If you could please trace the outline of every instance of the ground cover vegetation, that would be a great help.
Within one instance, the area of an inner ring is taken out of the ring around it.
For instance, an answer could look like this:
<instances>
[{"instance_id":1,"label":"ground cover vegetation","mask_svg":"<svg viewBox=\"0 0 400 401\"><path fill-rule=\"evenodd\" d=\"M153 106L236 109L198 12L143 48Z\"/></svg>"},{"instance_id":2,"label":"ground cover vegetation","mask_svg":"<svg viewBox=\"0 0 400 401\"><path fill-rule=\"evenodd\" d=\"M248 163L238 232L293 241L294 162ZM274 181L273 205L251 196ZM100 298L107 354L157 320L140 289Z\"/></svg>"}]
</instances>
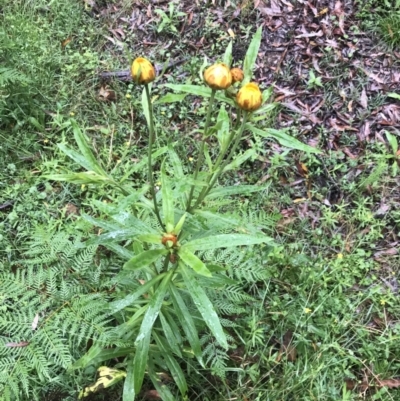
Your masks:
<instances>
[{"instance_id":1,"label":"ground cover vegetation","mask_svg":"<svg viewBox=\"0 0 400 401\"><path fill-rule=\"evenodd\" d=\"M398 1L256 1L162 2L158 1L2 2L0 41L0 311L0 400L76 400L81 393L88 400L129 400L136 393L136 399L245 400L396 400L400 397L398 273L399 184L400 62ZM221 60L229 64L229 43L232 47L232 66L243 68L247 78L258 82L265 98L261 111L250 114L248 123L265 134L245 129L234 163L220 176L214 194L195 206L204 214L184 213L193 183L193 200L200 196L223 143L223 127L230 121L238 132L240 119L231 98L220 90L208 126L217 128L203 142L210 94L199 71ZM158 79L152 83L150 109L143 88L130 80L129 65L139 55L155 63ZM157 139L152 146L153 176L148 176L149 111L154 108ZM179 242L200 241L200 248L175 249L179 220L186 233ZM213 246L201 244L201 238L215 235L226 242L236 240L237 247L220 247L214 237ZM193 182L201 147L206 150L203 167ZM132 260L141 251L151 268ZM147 238L131 242L139 226ZM111 79L101 72L122 70ZM175 250L186 267L174 262ZM167 248L168 255L160 265L155 256L164 256ZM261 244L242 243L245 236ZM151 197L151 179L158 193ZM156 198L160 219L153 213ZM121 304L131 293L138 296ZM225 113L220 107L225 97ZM169 267L162 273L165 259Z\"/></svg>"}]
</instances>

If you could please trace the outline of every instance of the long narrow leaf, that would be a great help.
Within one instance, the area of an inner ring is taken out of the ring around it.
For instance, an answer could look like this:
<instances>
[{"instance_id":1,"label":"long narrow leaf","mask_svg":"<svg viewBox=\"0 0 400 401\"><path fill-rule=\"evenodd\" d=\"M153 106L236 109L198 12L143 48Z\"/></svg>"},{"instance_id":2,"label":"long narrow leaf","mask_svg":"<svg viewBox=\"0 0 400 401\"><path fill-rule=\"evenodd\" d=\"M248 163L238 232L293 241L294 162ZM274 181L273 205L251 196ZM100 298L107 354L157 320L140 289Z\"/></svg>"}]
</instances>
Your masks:
<instances>
[{"instance_id":1,"label":"long narrow leaf","mask_svg":"<svg viewBox=\"0 0 400 401\"><path fill-rule=\"evenodd\" d=\"M250 158L256 155L256 152L254 148L249 148L251 149L246 150L243 154L239 155L230 163L224 168L224 172L236 169Z\"/></svg>"},{"instance_id":2,"label":"long narrow leaf","mask_svg":"<svg viewBox=\"0 0 400 401\"><path fill-rule=\"evenodd\" d=\"M174 90L184 92L189 94L196 95L208 98L211 96L211 89L207 87L203 86L184 84L165 84L164 86ZM234 100L230 99L220 92L215 95L216 100L223 101L233 106L235 105Z\"/></svg>"},{"instance_id":3,"label":"long narrow leaf","mask_svg":"<svg viewBox=\"0 0 400 401\"><path fill-rule=\"evenodd\" d=\"M166 274L150 301L149 306L143 319L139 333L135 341L137 348L134 360L134 387L137 394L140 390L142 385L146 367L147 366L148 356L153 325L159 314L169 283L174 272L174 269L170 269Z\"/></svg>"},{"instance_id":4,"label":"long narrow leaf","mask_svg":"<svg viewBox=\"0 0 400 401\"><path fill-rule=\"evenodd\" d=\"M100 175L93 171L89 171L85 172L76 173L56 174L46 175L43 177L49 180L59 181L63 181L68 182L79 185L84 184L84 185L95 184L102 184L106 183L111 182L109 178L104 176Z\"/></svg>"},{"instance_id":5,"label":"long narrow leaf","mask_svg":"<svg viewBox=\"0 0 400 401\"><path fill-rule=\"evenodd\" d=\"M231 40L225 51L223 59L223 63L224 63L229 67L231 67L232 61L232 50L233 44L232 40Z\"/></svg>"},{"instance_id":6,"label":"long narrow leaf","mask_svg":"<svg viewBox=\"0 0 400 401\"><path fill-rule=\"evenodd\" d=\"M265 189L263 186L259 185L234 185L236 186L218 187L211 191L207 196L208 199L220 198L238 194L243 195L247 195L256 192L261 191Z\"/></svg>"},{"instance_id":7,"label":"long narrow leaf","mask_svg":"<svg viewBox=\"0 0 400 401\"><path fill-rule=\"evenodd\" d=\"M194 323L192 316L180 294L178 289L171 283L169 288L169 292L174 306L174 311L189 342L192 348L194 354L200 363L203 364L202 359L202 355L200 343L197 330Z\"/></svg>"},{"instance_id":8,"label":"long narrow leaf","mask_svg":"<svg viewBox=\"0 0 400 401\"><path fill-rule=\"evenodd\" d=\"M242 85L246 84L246 83L250 82L251 78L252 78L253 70L257 57L261 41L262 32L262 28L260 26L256 32L251 41L245 56L244 65L244 80L242 81Z\"/></svg>"},{"instance_id":9,"label":"long narrow leaf","mask_svg":"<svg viewBox=\"0 0 400 401\"><path fill-rule=\"evenodd\" d=\"M165 168L165 159L161 168L161 182L162 202L162 206L164 218L164 223L168 232L171 232L174 227L174 210L173 199L174 201L173 193L170 182L166 173Z\"/></svg>"},{"instance_id":10,"label":"long narrow leaf","mask_svg":"<svg viewBox=\"0 0 400 401\"><path fill-rule=\"evenodd\" d=\"M135 256L128 261L124 264L123 268L129 270L139 270L149 265L159 259L162 255L166 255L168 253L168 249L162 248L160 249L154 249L145 251Z\"/></svg>"},{"instance_id":11,"label":"long narrow leaf","mask_svg":"<svg viewBox=\"0 0 400 401\"><path fill-rule=\"evenodd\" d=\"M160 312L159 316L163 331L170 348L172 352L181 357L182 357L178 341L175 334L167 320L164 316L164 313L160 311Z\"/></svg>"},{"instance_id":12,"label":"long narrow leaf","mask_svg":"<svg viewBox=\"0 0 400 401\"><path fill-rule=\"evenodd\" d=\"M227 340L218 316L214 309L213 305L207 296L205 292L198 282L195 276L185 266L181 265L180 271L190 294L196 306L203 318L205 322L213 334L220 345L225 348L228 348Z\"/></svg>"},{"instance_id":13,"label":"long narrow leaf","mask_svg":"<svg viewBox=\"0 0 400 401\"><path fill-rule=\"evenodd\" d=\"M71 121L71 123L73 130L74 137L81 152L84 158L86 159L90 166L90 170L94 171L100 175L107 176L106 172L103 169L96 158L93 154L91 148L89 147L87 139L85 135L78 125L76 121Z\"/></svg>"},{"instance_id":14,"label":"long narrow leaf","mask_svg":"<svg viewBox=\"0 0 400 401\"><path fill-rule=\"evenodd\" d=\"M123 401L134 401L136 393L135 394L134 377L135 379L134 374L135 374L134 369L134 357L133 359L132 357L128 359L127 366L127 375L124 382L123 391Z\"/></svg>"},{"instance_id":15,"label":"long narrow leaf","mask_svg":"<svg viewBox=\"0 0 400 401\"><path fill-rule=\"evenodd\" d=\"M153 363L149 360L148 369L149 376L155 388L163 401L176 401L176 399L169 389L168 386L162 383L157 376Z\"/></svg>"},{"instance_id":16,"label":"long narrow leaf","mask_svg":"<svg viewBox=\"0 0 400 401\"><path fill-rule=\"evenodd\" d=\"M183 397L186 395L188 389L184 373L183 372L178 363L171 353L168 347L167 341L161 336L156 333L154 333L155 340L159 348L162 353L163 358L177 385Z\"/></svg>"},{"instance_id":17,"label":"long narrow leaf","mask_svg":"<svg viewBox=\"0 0 400 401\"><path fill-rule=\"evenodd\" d=\"M77 163L84 168L89 171L95 171L89 161L82 155L76 151L67 147L65 144L61 143L57 145L60 150Z\"/></svg>"},{"instance_id":18,"label":"long narrow leaf","mask_svg":"<svg viewBox=\"0 0 400 401\"><path fill-rule=\"evenodd\" d=\"M278 141L282 145L294 149L312 153L321 153L321 151L317 149L307 145L301 142L295 138L289 135L282 130L270 129L272 128L262 130L253 126L247 122L246 128L255 134L267 138L273 138Z\"/></svg>"},{"instance_id":19,"label":"long narrow leaf","mask_svg":"<svg viewBox=\"0 0 400 401\"><path fill-rule=\"evenodd\" d=\"M184 246L183 246L179 248L178 254L180 258L185 264L191 268L198 274L207 277L211 277L212 275L211 273L206 266L200 259Z\"/></svg>"},{"instance_id":20,"label":"long narrow leaf","mask_svg":"<svg viewBox=\"0 0 400 401\"><path fill-rule=\"evenodd\" d=\"M151 280L147 282L143 285L137 288L135 291L124 298L110 303L109 306L111 313L115 313L130 305L137 299L145 293L149 291L156 283L165 277L166 273L162 273Z\"/></svg>"},{"instance_id":21,"label":"long narrow leaf","mask_svg":"<svg viewBox=\"0 0 400 401\"><path fill-rule=\"evenodd\" d=\"M272 238L262 235L257 236L244 234L222 234L196 239L191 241L185 244L184 247L191 251L200 250L207 250L219 248L242 246L246 246L251 245L265 243L270 243L273 241Z\"/></svg>"}]
</instances>

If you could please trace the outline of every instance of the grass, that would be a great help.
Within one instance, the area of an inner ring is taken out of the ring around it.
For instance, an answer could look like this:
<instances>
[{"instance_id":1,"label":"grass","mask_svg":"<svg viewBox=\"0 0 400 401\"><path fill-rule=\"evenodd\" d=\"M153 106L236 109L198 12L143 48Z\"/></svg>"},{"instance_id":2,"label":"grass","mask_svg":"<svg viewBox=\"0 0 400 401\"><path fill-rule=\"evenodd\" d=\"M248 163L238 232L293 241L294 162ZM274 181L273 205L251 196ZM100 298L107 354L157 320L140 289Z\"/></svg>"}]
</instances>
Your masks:
<instances>
[{"instance_id":1,"label":"grass","mask_svg":"<svg viewBox=\"0 0 400 401\"><path fill-rule=\"evenodd\" d=\"M398 211L398 176L391 170L395 159L389 144L375 142L368 144L356 161L346 157L342 151L330 150L322 158L282 150L276 151L264 144L256 144L263 152L258 160L245 164L240 172L240 181L257 184L263 175L265 190L250 199L238 199L234 207L267 227L268 233L281 244L274 252L256 255L257 265L264 271L260 278L242 282L243 288L253 298L245 303L245 313L224 316L237 324L228 330L234 341L216 375L192 362L187 371L191 400L318 400L395 400L399 398L399 389L379 386L379 379L397 379L400 375L399 349L400 315L397 282L399 258L396 252L400 215ZM72 143L64 131L71 115L85 126L98 156L117 177L122 176L146 153L146 133L141 128L139 107L141 100L136 87L115 82L110 85L117 95L117 102L103 102L98 99L99 83L96 76L98 70L125 68L128 60L126 52L109 47L104 37L110 35L94 11L86 12L80 4L60 1L46 2L15 1L3 5L0 59L5 60L5 67L20 73L0 85L2 100L0 107L1 124L0 193L0 273L18 269L22 254L38 228L44 227L53 232L85 232L77 214L69 212L72 204L79 213L94 210L94 199L113 201L117 196L105 189L99 193L91 188L49 183L41 175L77 168L55 146L63 140ZM196 134L182 138L182 133L196 129L204 110L203 105L172 104L157 107L160 146L179 140L178 152L191 157L195 154ZM77 390L94 380L94 371L67 378L60 370L56 389L49 383L44 384L41 399L76 399ZM376 27L392 49L398 45L396 14L382 18ZM324 85L326 101L336 98L344 72L333 66L330 76L337 76L337 80ZM186 83L199 82L198 69L202 57L194 57L184 68ZM223 32L205 20L205 37L223 37ZM162 34L174 36L180 21L164 22ZM120 387L90 399L119 399ZM212 56L222 55L225 41L211 46ZM347 146L356 146L354 137L344 133L340 141ZM145 180L146 171L137 171L130 179L139 183ZM362 75L355 85L354 99L358 98L364 84ZM379 107L385 101L377 95L371 108ZM303 162L309 172L307 177L296 167ZM105 274L112 275L115 262L110 260ZM172 72L164 77L166 82L175 82ZM154 32L161 29L162 19L154 23ZM249 29L244 25L242 35L246 39ZM370 382L369 389L362 386L363 380ZM231 174L230 182L237 182L237 176ZM139 40L132 35L125 40ZM331 64L327 53L326 64Z\"/></svg>"}]
</instances>

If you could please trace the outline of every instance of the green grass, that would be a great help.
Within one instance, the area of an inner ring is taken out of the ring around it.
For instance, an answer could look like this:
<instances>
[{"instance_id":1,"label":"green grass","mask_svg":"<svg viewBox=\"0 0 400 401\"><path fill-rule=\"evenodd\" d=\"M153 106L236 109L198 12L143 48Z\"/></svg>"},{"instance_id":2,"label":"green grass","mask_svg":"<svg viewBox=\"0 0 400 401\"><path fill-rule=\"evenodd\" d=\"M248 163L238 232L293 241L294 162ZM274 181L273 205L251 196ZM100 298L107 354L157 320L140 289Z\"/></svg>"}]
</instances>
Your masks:
<instances>
[{"instance_id":1,"label":"green grass","mask_svg":"<svg viewBox=\"0 0 400 401\"><path fill-rule=\"evenodd\" d=\"M378 379L391 379L400 377L399 346L400 302L397 295L397 277L399 273L399 255L381 252L396 248L400 218L398 197L399 179L392 169L397 160L388 144L369 143L356 163L339 151L329 151L324 157L309 156L292 151L275 152L263 143L255 143L261 159L244 164L239 176L231 174L228 182L257 183L264 175L265 190L256 196L239 198L231 207L263 227L281 245L271 253L265 251L251 255L257 277L241 276L241 286L251 298L239 306L245 311L222 316L236 325L227 329L233 340L227 354L216 348L208 349L211 369L204 369L191 359L186 372L191 391L189 399L217 401L232 399L268 401L352 400L363 399L358 390L346 390L346 380L361 382L365 376L372 382L366 400L399 400L399 390L375 387ZM78 187L46 181L40 176L79 168L61 153L56 145L64 140L74 146L65 129L72 114L86 129L97 155L117 178L124 176L134 163L145 156L147 136L140 111L141 94L136 86L110 82L118 97L115 103L99 101L97 71L127 67L129 53L108 46L104 36L110 36L102 22L77 2L14 1L2 4L2 29L0 39L0 58L8 73L0 69L0 153L0 204L13 203L0 210L0 274L27 269L26 253L40 229L85 237L91 229L77 215L67 213L67 205L75 205L80 213L97 211L94 200L118 201L117 194L104 189L99 192L90 187ZM196 135L181 135L195 130L205 113L203 103L192 107L191 98L187 103L157 106L159 145L180 141L176 151L188 158L196 155ZM31 391L40 400L75 399L80 389L95 381L95 368L69 375L60 364L50 379L41 376L37 368L30 372ZM394 15L383 17L375 28L392 49L399 45L399 24ZM100 254L104 282L118 270L118 261L105 252ZM194 57L184 68L186 84L199 82L198 69L204 60ZM337 70L338 79L324 86L326 99L335 102L343 74ZM121 386L89 399L120 399ZM206 37L220 36L222 31L205 20ZM128 179L138 184L145 182L146 172L143 168ZM309 172L308 184L296 167L296 163L305 163ZM74 360L86 351L86 343L70 350ZM226 42L222 41L211 48L213 56L220 57ZM364 80L361 75L351 96L357 99ZM340 142L349 146L355 145L353 136L344 134ZM80 284L89 292L94 288L90 276L81 275L88 281ZM376 98L370 108L379 107L385 99ZM15 340L1 333L1 344ZM247 257L233 266L244 269ZM164 78L166 82L175 82L172 73ZM165 24L162 33L174 35ZM154 96L161 96L165 90L156 89ZM125 41L139 40L131 33ZM21 392L21 400L34 399ZM72 40L64 47L60 44L68 38ZM160 21L155 21L154 32L160 27ZM250 30L243 25L242 37ZM65 265L64 275L72 274ZM388 211L378 212L386 204ZM145 391L153 388L148 381Z\"/></svg>"}]
</instances>

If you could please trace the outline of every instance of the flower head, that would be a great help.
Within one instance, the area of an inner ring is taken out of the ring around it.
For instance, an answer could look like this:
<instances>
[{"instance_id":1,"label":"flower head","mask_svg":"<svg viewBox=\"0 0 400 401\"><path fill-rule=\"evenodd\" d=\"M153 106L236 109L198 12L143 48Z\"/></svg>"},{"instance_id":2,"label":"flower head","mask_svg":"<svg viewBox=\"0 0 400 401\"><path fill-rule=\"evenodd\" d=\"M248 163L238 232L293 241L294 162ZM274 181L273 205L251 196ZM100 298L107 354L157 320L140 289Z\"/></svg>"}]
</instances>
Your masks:
<instances>
[{"instance_id":1,"label":"flower head","mask_svg":"<svg viewBox=\"0 0 400 401\"><path fill-rule=\"evenodd\" d=\"M243 71L239 68L233 68L230 70L232 77L232 84L243 81L244 77L244 75Z\"/></svg>"},{"instance_id":2,"label":"flower head","mask_svg":"<svg viewBox=\"0 0 400 401\"><path fill-rule=\"evenodd\" d=\"M249 111L255 111L261 106L262 102L262 94L257 84L252 82L245 85L241 88L237 94L236 99L237 103L242 110Z\"/></svg>"},{"instance_id":3,"label":"flower head","mask_svg":"<svg viewBox=\"0 0 400 401\"><path fill-rule=\"evenodd\" d=\"M140 57L134 60L131 67L131 74L133 81L139 84L147 84L155 80L156 73L154 67L147 59Z\"/></svg>"},{"instance_id":4,"label":"flower head","mask_svg":"<svg viewBox=\"0 0 400 401\"><path fill-rule=\"evenodd\" d=\"M213 65L205 70L204 75L204 79L207 85L213 89L218 90L227 89L232 83L232 76L229 67L225 64L219 63Z\"/></svg>"}]
</instances>

